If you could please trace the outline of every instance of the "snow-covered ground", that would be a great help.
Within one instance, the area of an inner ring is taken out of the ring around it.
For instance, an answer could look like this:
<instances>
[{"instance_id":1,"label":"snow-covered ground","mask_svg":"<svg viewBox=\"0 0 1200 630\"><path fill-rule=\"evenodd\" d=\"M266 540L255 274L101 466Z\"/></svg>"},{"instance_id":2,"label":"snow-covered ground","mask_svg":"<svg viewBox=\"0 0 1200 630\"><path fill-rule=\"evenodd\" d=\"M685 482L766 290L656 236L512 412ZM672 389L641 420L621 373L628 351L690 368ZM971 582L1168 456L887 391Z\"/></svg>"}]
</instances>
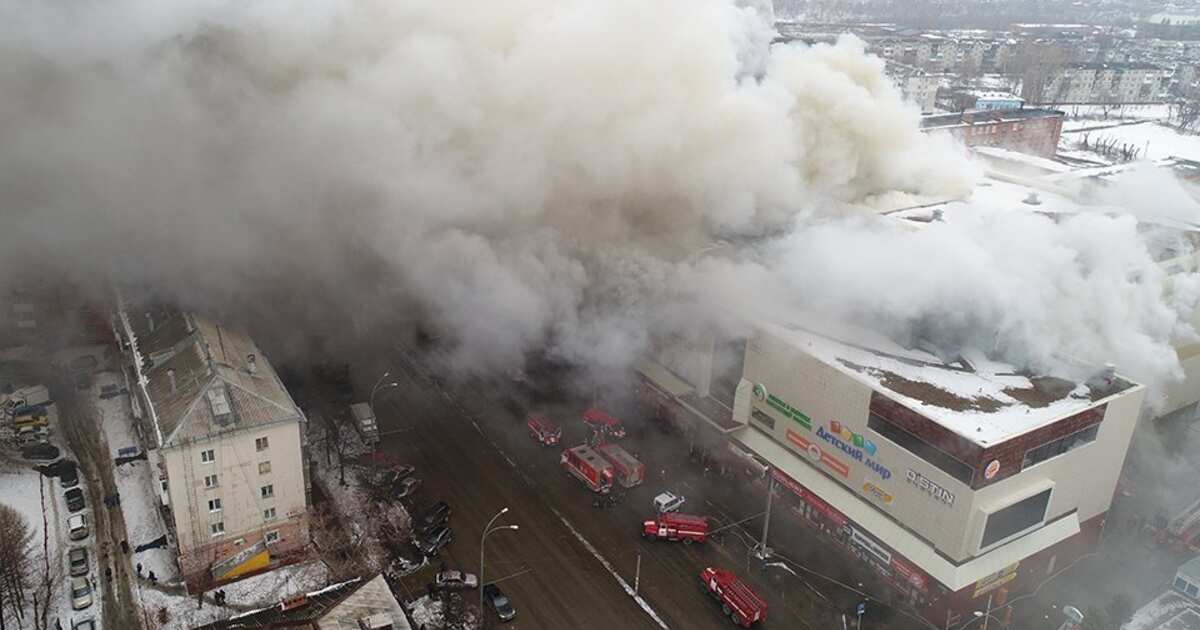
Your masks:
<instances>
[{"instance_id":1,"label":"snow-covered ground","mask_svg":"<svg viewBox=\"0 0 1200 630\"><path fill-rule=\"evenodd\" d=\"M131 547L147 544L165 535L167 530L161 511L156 476L146 460L139 460L115 466L114 474L121 500L121 506ZM124 394L106 399L98 398L105 384L124 387L124 381L118 372L103 372L96 376L92 391L111 456L115 458L121 448L136 447L142 451L143 446L137 436L130 408L129 396ZM135 553L133 563L143 565L144 575L152 570L161 582L174 582L180 578L174 548L158 548Z\"/></svg>"},{"instance_id":2,"label":"snow-covered ground","mask_svg":"<svg viewBox=\"0 0 1200 630\"><path fill-rule=\"evenodd\" d=\"M328 569L320 560L287 566L221 587L226 593L227 606L217 606L206 600L203 605L198 607L198 598L181 593L168 593L142 585L138 593L147 618L154 621L150 627L162 630L186 630L190 628L276 604L288 597L300 593L315 591L328 585L330 580Z\"/></svg>"},{"instance_id":3,"label":"snow-covered ground","mask_svg":"<svg viewBox=\"0 0 1200 630\"><path fill-rule=\"evenodd\" d=\"M1118 146L1127 145L1138 151L1138 159L1156 160L1171 157L1177 157L1192 160L1200 160L1200 136L1183 134L1172 128L1162 124L1148 122L1144 123L1123 125L1085 132L1080 131L1070 132L1064 131L1061 145L1068 149L1082 152L1079 145L1086 133L1090 145L1115 141Z\"/></svg>"},{"instance_id":4,"label":"snow-covered ground","mask_svg":"<svg viewBox=\"0 0 1200 630\"><path fill-rule=\"evenodd\" d=\"M5 457L0 457L0 502L14 508L23 516L33 535L32 554L37 559L31 581L35 584L43 580L46 575L47 557L54 600L47 616L51 627L57 618L64 628L70 628L72 621L92 618L102 628L102 583L96 579L97 556L92 535L80 541L70 541L67 529L67 520L70 515L63 495L64 491L57 478L44 477L32 467L36 463L20 461L16 450L8 451L6 446ZM67 551L71 546L88 546L92 572L89 577L93 585L93 605L79 612L73 610L69 586ZM51 430L50 442L60 449L61 457L78 461L67 448L62 435L56 404L48 407L48 424ZM91 525L93 511L90 502L83 512ZM87 481L81 473L79 488L87 493ZM32 616L32 601L27 612Z\"/></svg>"},{"instance_id":5,"label":"snow-covered ground","mask_svg":"<svg viewBox=\"0 0 1200 630\"><path fill-rule=\"evenodd\" d=\"M1064 125L1077 122L1084 122L1094 124L1099 121L1161 120L1167 120L1171 114L1171 104L1138 104L1120 106L1084 105L1067 105L1054 107L1065 113L1069 120Z\"/></svg>"}]
</instances>

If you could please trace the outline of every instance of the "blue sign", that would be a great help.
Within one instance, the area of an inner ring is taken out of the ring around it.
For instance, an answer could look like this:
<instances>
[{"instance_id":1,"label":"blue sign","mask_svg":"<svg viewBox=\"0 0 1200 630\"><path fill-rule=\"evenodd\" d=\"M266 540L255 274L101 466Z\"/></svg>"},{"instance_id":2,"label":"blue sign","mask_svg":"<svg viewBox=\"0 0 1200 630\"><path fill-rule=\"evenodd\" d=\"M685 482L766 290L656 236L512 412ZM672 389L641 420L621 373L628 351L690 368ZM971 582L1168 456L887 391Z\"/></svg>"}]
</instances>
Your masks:
<instances>
[{"instance_id":1,"label":"blue sign","mask_svg":"<svg viewBox=\"0 0 1200 630\"><path fill-rule=\"evenodd\" d=\"M856 611L858 616L860 617L865 614L866 610L866 601L858 603Z\"/></svg>"},{"instance_id":2,"label":"blue sign","mask_svg":"<svg viewBox=\"0 0 1200 630\"><path fill-rule=\"evenodd\" d=\"M834 447L842 451L855 460L862 463L885 480L889 479L892 475L891 471L881 463L869 457L864 457L864 449L853 446L853 440L849 444L839 435L826 430L823 425L817 429L817 436ZM875 449L872 442L872 449Z\"/></svg>"}]
</instances>

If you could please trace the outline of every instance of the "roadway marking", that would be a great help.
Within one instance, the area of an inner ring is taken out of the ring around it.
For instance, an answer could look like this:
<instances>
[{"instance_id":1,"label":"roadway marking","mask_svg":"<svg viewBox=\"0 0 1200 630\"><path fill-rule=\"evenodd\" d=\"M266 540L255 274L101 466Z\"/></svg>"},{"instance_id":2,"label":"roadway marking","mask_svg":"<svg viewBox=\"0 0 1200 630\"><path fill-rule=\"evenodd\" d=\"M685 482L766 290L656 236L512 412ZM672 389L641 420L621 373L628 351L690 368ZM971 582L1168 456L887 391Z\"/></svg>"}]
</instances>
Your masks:
<instances>
[{"instance_id":1,"label":"roadway marking","mask_svg":"<svg viewBox=\"0 0 1200 630\"><path fill-rule=\"evenodd\" d=\"M615 571L610 562L578 531L572 525L564 515L551 506L550 508L574 536L620 585L626 593L632 597L642 610L652 618L661 629L669 630L669 628L656 612L640 595L635 593L631 585Z\"/></svg>"}]
</instances>

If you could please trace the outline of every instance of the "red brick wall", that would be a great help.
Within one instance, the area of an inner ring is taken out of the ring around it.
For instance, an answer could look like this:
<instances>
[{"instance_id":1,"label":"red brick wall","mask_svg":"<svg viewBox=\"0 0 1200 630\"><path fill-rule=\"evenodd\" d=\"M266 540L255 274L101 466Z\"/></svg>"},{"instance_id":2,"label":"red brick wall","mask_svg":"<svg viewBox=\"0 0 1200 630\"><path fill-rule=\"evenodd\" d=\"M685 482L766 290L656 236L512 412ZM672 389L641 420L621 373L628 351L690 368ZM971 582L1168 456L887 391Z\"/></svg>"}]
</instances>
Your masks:
<instances>
[{"instance_id":1,"label":"red brick wall","mask_svg":"<svg viewBox=\"0 0 1200 630\"><path fill-rule=\"evenodd\" d=\"M973 487L977 489L999 481L1020 472L1025 453L1030 449L1101 422L1105 413L1105 405L1083 411L1036 430L986 448L981 447L952 432L935 422L877 392L873 392L870 404L870 412L884 418L974 468ZM999 471L990 479L986 479L985 470L992 461L999 461Z\"/></svg>"},{"instance_id":2,"label":"red brick wall","mask_svg":"<svg viewBox=\"0 0 1200 630\"><path fill-rule=\"evenodd\" d=\"M1053 158L1056 154L1062 126L1062 116L1054 116L1016 120L987 120L989 114L980 112L976 114L973 123L951 130L968 146L991 146L1023 152L1047 158Z\"/></svg>"},{"instance_id":3,"label":"red brick wall","mask_svg":"<svg viewBox=\"0 0 1200 630\"><path fill-rule=\"evenodd\" d=\"M980 459L975 462L976 471L974 488L978 488L986 486L1016 474L1020 472L1025 453L1030 449L1083 429L1101 423L1107 406L1102 405L1073 415L1049 425L987 448L982 453ZM1000 467L993 479L986 479L984 472L987 465L993 461L999 461Z\"/></svg>"},{"instance_id":4,"label":"red brick wall","mask_svg":"<svg viewBox=\"0 0 1200 630\"><path fill-rule=\"evenodd\" d=\"M969 465L979 461L981 447L952 432L941 425L902 405L878 392L872 392L870 404L870 413L877 414L925 441Z\"/></svg>"}]
</instances>

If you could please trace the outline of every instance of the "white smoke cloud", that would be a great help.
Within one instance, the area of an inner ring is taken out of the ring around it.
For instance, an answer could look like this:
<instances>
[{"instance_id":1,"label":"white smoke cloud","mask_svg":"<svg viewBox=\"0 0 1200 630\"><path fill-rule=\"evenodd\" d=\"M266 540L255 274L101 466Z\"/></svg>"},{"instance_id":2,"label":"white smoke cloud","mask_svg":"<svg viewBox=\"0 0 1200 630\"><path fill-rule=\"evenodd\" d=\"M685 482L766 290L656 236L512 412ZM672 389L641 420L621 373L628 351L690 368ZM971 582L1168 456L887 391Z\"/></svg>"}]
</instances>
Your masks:
<instances>
[{"instance_id":1,"label":"white smoke cloud","mask_svg":"<svg viewBox=\"0 0 1200 630\"><path fill-rule=\"evenodd\" d=\"M833 46L764 46L772 35L761 4L718 0L611 1L529 0L492 4L456 0L260 1L251 2L114 0L98 5L0 0L0 136L0 215L5 268L51 255L81 278L132 277L219 309L292 307L294 326L316 322L362 328L415 311L457 340L464 363L483 368L511 364L524 350L549 343L564 355L604 366L623 365L645 346L650 322L691 323L710 315L691 306L729 300L757 284L781 302L860 316L873 325L894 329L937 315L965 342L999 329L1003 345L1037 361L1059 351L1138 356L1138 369L1170 373L1170 359L1154 361L1174 327L1170 306L1151 287L1127 283L1125 264L1150 269L1129 221L1096 218L1055 226L1035 216L1011 220L986 213L970 224L914 234L843 216L851 204L898 195L962 195L977 177L958 147L919 132L917 112L884 77L881 62L850 37ZM717 235L760 243L730 261L689 257Z\"/></svg>"}]
</instances>

